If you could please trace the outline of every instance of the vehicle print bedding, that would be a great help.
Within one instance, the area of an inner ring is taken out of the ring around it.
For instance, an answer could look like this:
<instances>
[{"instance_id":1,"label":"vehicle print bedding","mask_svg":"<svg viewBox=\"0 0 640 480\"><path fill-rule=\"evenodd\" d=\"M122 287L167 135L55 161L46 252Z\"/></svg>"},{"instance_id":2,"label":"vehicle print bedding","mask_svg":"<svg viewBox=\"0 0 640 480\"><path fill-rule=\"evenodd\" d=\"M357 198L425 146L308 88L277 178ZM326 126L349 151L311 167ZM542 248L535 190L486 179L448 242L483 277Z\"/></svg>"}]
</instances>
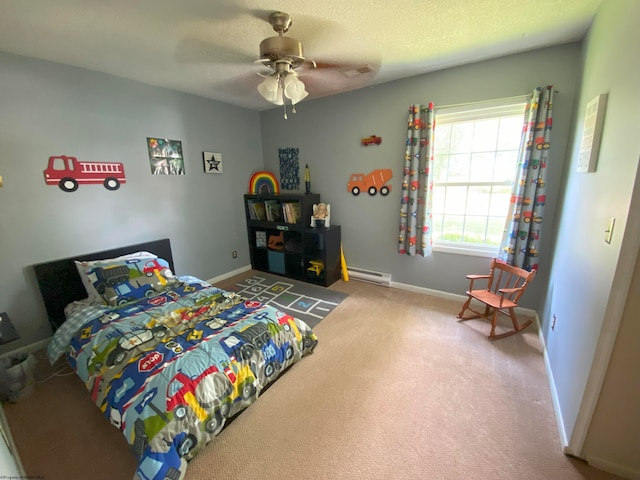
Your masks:
<instances>
[{"instance_id":1,"label":"vehicle print bedding","mask_svg":"<svg viewBox=\"0 0 640 480\"><path fill-rule=\"evenodd\" d=\"M307 324L268 305L244 299L236 294L219 289L190 276L189 281L182 281L160 295L118 308L97 310L86 318L70 342L66 358L90 391L92 399L113 425L121 430L138 461L135 479L183 479L187 462L221 431L226 421L254 402L265 387L272 382L288 367L313 351L318 339Z\"/></svg>"}]
</instances>

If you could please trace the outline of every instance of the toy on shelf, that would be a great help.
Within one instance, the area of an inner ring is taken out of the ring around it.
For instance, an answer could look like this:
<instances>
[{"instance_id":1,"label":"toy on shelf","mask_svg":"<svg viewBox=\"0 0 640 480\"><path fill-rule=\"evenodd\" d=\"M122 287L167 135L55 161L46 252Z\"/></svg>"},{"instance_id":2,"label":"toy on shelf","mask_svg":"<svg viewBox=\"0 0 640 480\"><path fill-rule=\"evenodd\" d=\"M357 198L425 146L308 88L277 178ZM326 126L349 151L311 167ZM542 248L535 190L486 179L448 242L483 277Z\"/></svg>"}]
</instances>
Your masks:
<instances>
[{"instance_id":1,"label":"toy on shelf","mask_svg":"<svg viewBox=\"0 0 640 480\"><path fill-rule=\"evenodd\" d=\"M271 172L263 171L259 171L252 174L249 183L249 193L254 194L280 194L280 186L278 180Z\"/></svg>"},{"instance_id":2,"label":"toy on shelf","mask_svg":"<svg viewBox=\"0 0 640 480\"><path fill-rule=\"evenodd\" d=\"M324 269L324 265L322 261L314 260L310 260L309 263L310 265L307 269L309 272L317 274L315 275L319 277Z\"/></svg>"},{"instance_id":3,"label":"toy on shelf","mask_svg":"<svg viewBox=\"0 0 640 480\"><path fill-rule=\"evenodd\" d=\"M267 244L269 249L280 251L284 251L284 232L280 231L278 235L269 235Z\"/></svg>"},{"instance_id":4,"label":"toy on shelf","mask_svg":"<svg viewBox=\"0 0 640 480\"><path fill-rule=\"evenodd\" d=\"M323 203L313 204L313 212L310 225L314 228L321 228L330 226L330 205Z\"/></svg>"},{"instance_id":5,"label":"toy on shelf","mask_svg":"<svg viewBox=\"0 0 640 480\"><path fill-rule=\"evenodd\" d=\"M310 172L308 164L306 164L305 169L304 175L305 189L305 194L311 194L310 185Z\"/></svg>"}]
</instances>

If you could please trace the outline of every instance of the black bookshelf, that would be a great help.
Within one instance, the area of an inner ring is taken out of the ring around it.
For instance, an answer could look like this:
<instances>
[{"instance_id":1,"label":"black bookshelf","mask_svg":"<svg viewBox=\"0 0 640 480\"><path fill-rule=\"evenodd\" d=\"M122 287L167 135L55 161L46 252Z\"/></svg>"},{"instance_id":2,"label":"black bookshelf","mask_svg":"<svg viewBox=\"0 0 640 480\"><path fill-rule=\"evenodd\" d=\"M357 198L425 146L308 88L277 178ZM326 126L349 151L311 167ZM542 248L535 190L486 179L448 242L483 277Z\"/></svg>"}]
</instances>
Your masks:
<instances>
[{"instance_id":1,"label":"black bookshelf","mask_svg":"<svg viewBox=\"0 0 640 480\"><path fill-rule=\"evenodd\" d=\"M320 203L320 194L285 194L261 195L245 194L244 199L249 246L252 269L258 270L328 287L341 277L340 251L340 226L334 225L327 228L310 228L310 222L314 204Z\"/></svg>"}]
</instances>

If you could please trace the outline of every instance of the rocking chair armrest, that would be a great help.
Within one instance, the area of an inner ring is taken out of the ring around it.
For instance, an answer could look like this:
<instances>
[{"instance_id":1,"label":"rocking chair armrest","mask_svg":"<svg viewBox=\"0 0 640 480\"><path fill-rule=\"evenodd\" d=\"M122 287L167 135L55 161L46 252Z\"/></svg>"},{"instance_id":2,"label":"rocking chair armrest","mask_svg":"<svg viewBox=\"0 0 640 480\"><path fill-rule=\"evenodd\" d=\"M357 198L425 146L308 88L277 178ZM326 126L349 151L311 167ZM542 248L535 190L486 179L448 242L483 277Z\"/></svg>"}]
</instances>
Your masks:
<instances>
[{"instance_id":1,"label":"rocking chair armrest","mask_svg":"<svg viewBox=\"0 0 640 480\"><path fill-rule=\"evenodd\" d=\"M503 288L499 289L499 292L504 295L505 294L511 294L522 290L522 287L518 287L516 288Z\"/></svg>"},{"instance_id":2,"label":"rocking chair armrest","mask_svg":"<svg viewBox=\"0 0 640 480\"><path fill-rule=\"evenodd\" d=\"M500 303L500 307L502 307L505 296L514 294L515 293L523 290L523 288L522 287L519 287L515 288L502 288L497 291L501 294Z\"/></svg>"},{"instance_id":3,"label":"rocking chair armrest","mask_svg":"<svg viewBox=\"0 0 640 480\"><path fill-rule=\"evenodd\" d=\"M473 290L473 285L475 280L484 279L489 279L491 275L476 275L472 274L470 275L466 275L466 278L470 280L470 284L469 289L470 291Z\"/></svg>"}]
</instances>

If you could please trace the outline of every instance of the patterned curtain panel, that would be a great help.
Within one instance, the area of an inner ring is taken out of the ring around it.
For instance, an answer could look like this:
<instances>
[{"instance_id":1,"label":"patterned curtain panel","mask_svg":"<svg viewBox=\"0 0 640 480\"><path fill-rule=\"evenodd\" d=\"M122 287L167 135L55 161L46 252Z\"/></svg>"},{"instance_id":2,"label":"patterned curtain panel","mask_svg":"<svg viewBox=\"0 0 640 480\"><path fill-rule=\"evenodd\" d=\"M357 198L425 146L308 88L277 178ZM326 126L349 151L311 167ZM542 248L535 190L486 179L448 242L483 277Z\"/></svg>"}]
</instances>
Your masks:
<instances>
[{"instance_id":1,"label":"patterned curtain panel","mask_svg":"<svg viewBox=\"0 0 640 480\"><path fill-rule=\"evenodd\" d=\"M499 254L499 258L507 263L530 271L538 268L539 242L542 230L546 195L546 181L552 125L553 86L537 87L532 93L525 110L525 121L518 162L507 220Z\"/></svg>"},{"instance_id":2,"label":"patterned curtain panel","mask_svg":"<svg viewBox=\"0 0 640 480\"><path fill-rule=\"evenodd\" d=\"M431 230L432 226L432 199L433 183L431 174L433 167L433 155L435 116L433 104L429 103L428 108L418 104L410 106L409 112L403 175L398 252L402 254L427 256L431 254L432 248Z\"/></svg>"}]
</instances>

